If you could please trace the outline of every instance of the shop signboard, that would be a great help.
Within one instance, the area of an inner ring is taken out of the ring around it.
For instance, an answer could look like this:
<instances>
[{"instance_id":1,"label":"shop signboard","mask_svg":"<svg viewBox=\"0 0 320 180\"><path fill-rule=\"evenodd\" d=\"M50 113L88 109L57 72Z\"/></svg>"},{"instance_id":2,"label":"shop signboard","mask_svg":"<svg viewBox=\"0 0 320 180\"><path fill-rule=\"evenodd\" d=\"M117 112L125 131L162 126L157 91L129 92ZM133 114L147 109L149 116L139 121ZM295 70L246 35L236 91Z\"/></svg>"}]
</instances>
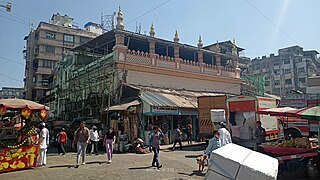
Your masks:
<instances>
[{"instance_id":1,"label":"shop signboard","mask_svg":"<svg viewBox=\"0 0 320 180\"><path fill-rule=\"evenodd\" d=\"M280 107L286 107L301 108L307 107L307 100L303 99L282 99L284 100L280 100Z\"/></svg>"},{"instance_id":2,"label":"shop signboard","mask_svg":"<svg viewBox=\"0 0 320 180\"><path fill-rule=\"evenodd\" d=\"M37 161L38 150L38 146L22 146L19 148L1 148L0 151L0 173L4 172L17 170L21 169L25 169L29 168L36 167Z\"/></svg>"},{"instance_id":3,"label":"shop signboard","mask_svg":"<svg viewBox=\"0 0 320 180\"><path fill-rule=\"evenodd\" d=\"M156 106L152 106L151 113L154 114L165 114L172 115L176 115L180 114L178 112L178 108L176 107L166 107Z\"/></svg>"}]
</instances>

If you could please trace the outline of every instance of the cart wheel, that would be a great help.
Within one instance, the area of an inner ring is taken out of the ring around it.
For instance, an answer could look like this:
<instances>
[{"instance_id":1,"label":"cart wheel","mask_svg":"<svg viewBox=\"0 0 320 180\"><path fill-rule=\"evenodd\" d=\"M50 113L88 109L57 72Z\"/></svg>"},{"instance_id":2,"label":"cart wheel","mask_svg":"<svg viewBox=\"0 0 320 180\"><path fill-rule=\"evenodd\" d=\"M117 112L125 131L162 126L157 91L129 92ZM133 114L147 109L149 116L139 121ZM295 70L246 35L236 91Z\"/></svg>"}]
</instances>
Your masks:
<instances>
[{"instance_id":1,"label":"cart wheel","mask_svg":"<svg viewBox=\"0 0 320 180\"><path fill-rule=\"evenodd\" d=\"M301 138L302 136L300 131L296 129L288 128L290 129L286 129L284 133L285 133L285 137L291 136L293 138Z\"/></svg>"},{"instance_id":2,"label":"cart wheel","mask_svg":"<svg viewBox=\"0 0 320 180\"><path fill-rule=\"evenodd\" d=\"M282 175L282 174L285 170L285 163L279 163L278 174L278 175Z\"/></svg>"}]
</instances>

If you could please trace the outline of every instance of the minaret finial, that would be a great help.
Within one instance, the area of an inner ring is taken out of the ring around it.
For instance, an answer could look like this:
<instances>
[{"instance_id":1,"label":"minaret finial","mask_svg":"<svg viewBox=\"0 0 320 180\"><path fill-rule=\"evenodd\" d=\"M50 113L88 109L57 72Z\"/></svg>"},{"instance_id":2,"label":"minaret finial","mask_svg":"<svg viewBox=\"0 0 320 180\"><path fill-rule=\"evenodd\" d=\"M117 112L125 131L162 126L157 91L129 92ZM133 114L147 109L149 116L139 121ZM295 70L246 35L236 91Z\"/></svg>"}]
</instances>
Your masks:
<instances>
[{"instance_id":1,"label":"minaret finial","mask_svg":"<svg viewBox=\"0 0 320 180\"><path fill-rule=\"evenodd\" d=\"M203 46L201 35L199 35L198 46L198 48L202 48Z\"/></svg>"},{"instance_id":2,"label":"minaret finial","mask_svg":"<svg viewBox=\"0 0 320 180\"><path fill-rule=\"evenodd\" d=\"M117 19L117 23L116 28L119 30L123 30L124 28L123 19L122 14L121 7L119 4L119 7Z\"/></svg>"},{"instance_id":3,"label":"minaret finial","mask_svg":"<svg viewBox=\"0 0 320 180\"><path fill-rule=\"evenodd\" d=\"M174 42L179 42L179 40L178 31L176 29L175 34Z\"/></svg>"},{"instance_id":4,"label":"minaret finial","mask_svg":"<svg viewBox=\"0 0 320 180\"><path fill-rule=\"evenodd\" d=\"M235 43L235 38L233 38L232 49L232 53L233 55L237 55L238 54L237 49L237 47Z\"/></svg>"},{"instance_id":5,"label":"minaret finial","mask_svg":"<svg viewBox=\"0 0 320 180\"><path fill-rule=\"evenodd\" d=\"M220 52L220 46L218 41L217 39L216 47L216 51L219 52Z\"/></svg>"},{"instance_id":6,"label":"minaret finial","mask_svg":"<svg viewBox=\"0 0 320 180\"><path fill-rule=\"evenodd\" d=\"M151 37L154 37L155 33L154 30L154 26L152 22L150 29L150 33L149 31Z\"/></svg>"}]
</instances>

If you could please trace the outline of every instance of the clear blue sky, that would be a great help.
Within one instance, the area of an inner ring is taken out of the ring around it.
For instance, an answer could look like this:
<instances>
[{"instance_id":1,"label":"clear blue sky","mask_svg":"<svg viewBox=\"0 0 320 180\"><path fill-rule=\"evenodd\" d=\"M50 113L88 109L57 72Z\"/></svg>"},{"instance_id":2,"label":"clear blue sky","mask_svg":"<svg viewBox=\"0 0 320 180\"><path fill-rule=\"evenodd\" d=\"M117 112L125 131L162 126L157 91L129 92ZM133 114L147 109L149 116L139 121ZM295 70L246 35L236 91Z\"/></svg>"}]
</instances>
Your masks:
<instances>
[{"instance_id":1,"label":"clear blue sky","mask_svg":"<svg viewBox=\"0 0 320 180\"><path fill-rule=\"evenodd\" d=\"M320 0L314 0L201 0L197 1L193 0L172 0L167 2L167 0L122 0L118 1L112 0L30 0L26 1L20 0L6 0L12 2L12 10L9 15L2 7L0 11L0 86L23 87L24 67L24 60L22 57L22 51L25 45L24 36L28 35L30 28L26 22L32 22L35 28L41 21L48 21L54 13L66 14L71 17L82 27L88 21L96 22L100 23L100 13L111 14L118 9L119 4L121 5L125 23L125 29L135 31L136 27L136 22L141 23L142 31L149 32L149 28L152 22L154 23L156 36L162 38L172 40L175 29L179 31L180 42L189 44L196 45L199 34L201 34L204 45L220 41L236 39L237 45L246 49L244 52L246 56L253 58L259 56L275 53L280 48L298 44L306 50L316 50L320 51L320 24L318 20L320 16ZM163 3L165 3L160 7L141 17L134 21L133 20ZM7 2L0 0L1 5Z\"/></svg>"}]
</instances>

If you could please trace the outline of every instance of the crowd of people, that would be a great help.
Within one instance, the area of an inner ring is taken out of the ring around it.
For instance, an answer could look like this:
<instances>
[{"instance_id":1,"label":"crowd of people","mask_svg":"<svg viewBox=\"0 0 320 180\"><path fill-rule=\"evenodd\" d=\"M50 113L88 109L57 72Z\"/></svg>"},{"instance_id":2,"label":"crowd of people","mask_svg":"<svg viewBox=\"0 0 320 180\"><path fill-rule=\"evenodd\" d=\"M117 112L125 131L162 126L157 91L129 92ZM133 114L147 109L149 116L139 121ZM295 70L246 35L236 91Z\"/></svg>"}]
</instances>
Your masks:
<instances>
[{"instance_id":1,"label":"crowd of people","mask_svg":"<svg viewBox=\"0 0 320 180\"><path fill-rule=\"evenodd\" d=\"M77 149L76 162L75 168L79 168L80 164L85 165L86 161L86 153L91 154L100 155L98 150L101 146L105 147L106 156L108 164L112 162L113 152L114 145L116 141L116 131L111 127L105 134L102 128L98 133L96 125L89 130L86 126L86 122L82 121L77 129L74 133L72 140L72 146ZM220 122L220 128L213 131L213 138L209 140L208 145L205 151L204 155L206 158L210 157L211 152L218 148L219 148L239 139L239 129L245 124L246 120L244 120L243 124L238 126L233 125L229 130L224 122ZM151 165L158 168L158 169L162 167L159 160L159 156L161 139L164 139L166 133L157 126L153 126L153 130L149 135L149 151L154 153ZM45 123L41 122L39 130L39 145L38 166L46 166L46 155L49 144L49 130L45 127ZM67 134L63 127L56 136L58 144L58 154L66 155L65 147L67 141ZM256 138L257 149L261 143L265 143L266 130L261 125L261 121L256 121L256 129L254 135ZM173 132L173 144L172 151L176 150L175 149L178 142L180 149L182 149L182 131L180 125L177 125ZM186 127L187 138L188 144L192 144L192 126L190 121ZM144 142L140 139L136 137L134 144L143 146Z\"/></svg>"}]
</instances>

